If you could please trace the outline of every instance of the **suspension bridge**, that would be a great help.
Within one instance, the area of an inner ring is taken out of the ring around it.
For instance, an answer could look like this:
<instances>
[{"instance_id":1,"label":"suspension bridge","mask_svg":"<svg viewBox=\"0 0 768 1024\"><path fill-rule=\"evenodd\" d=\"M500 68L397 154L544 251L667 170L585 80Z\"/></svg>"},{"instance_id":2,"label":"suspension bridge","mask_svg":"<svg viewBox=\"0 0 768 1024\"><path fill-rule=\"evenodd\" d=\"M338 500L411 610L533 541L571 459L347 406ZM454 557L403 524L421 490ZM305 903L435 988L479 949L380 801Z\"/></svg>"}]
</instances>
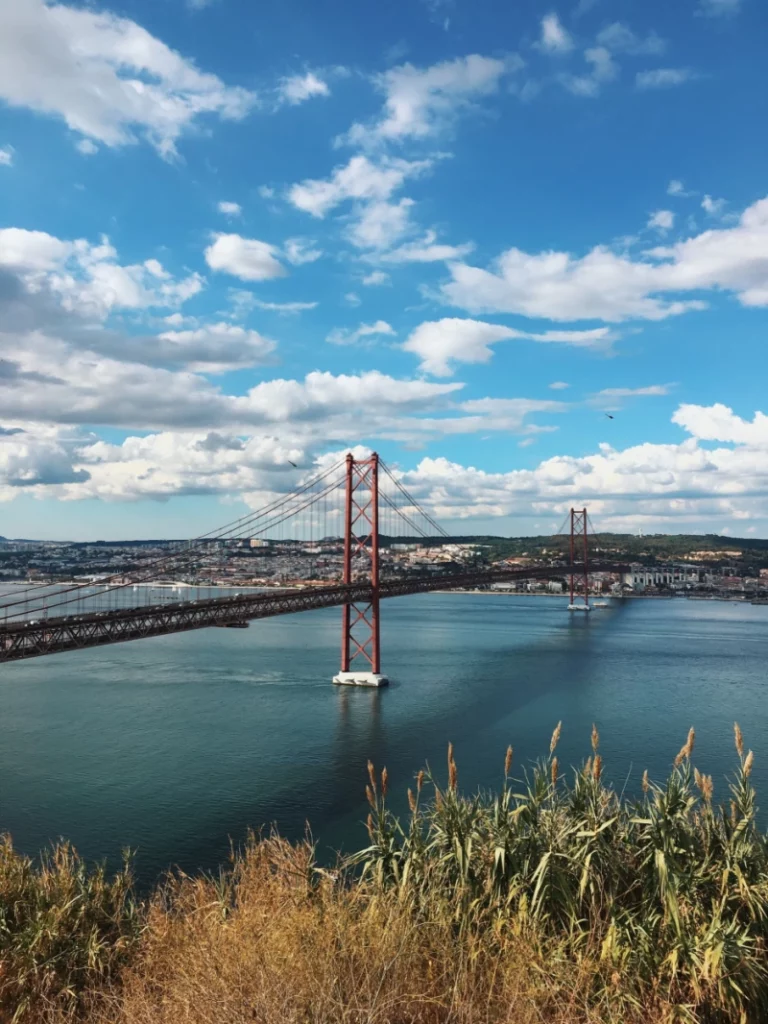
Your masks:
<instances>
[{"instance_id":1,"label":"suspension bridge","mask_svg":"<svg viewBox=\"0 0 768 1024\"><path fill-rule=\"evenodd\" d=\"M335 683L375 686L385 685L388 679L381 671L380 601L410 594L478 587L517 580L570 579L570 611L589 611L590 573L626 573L628 566L589 559L587 510L570 510L568 561L544 565L451 566L444 571L409 571L391 554L405 541L425 543L448 534L405 487L400 476L375 454L361 459L349 454L261 508L219 529L98 582L30 585L0 598L0 663L211 627L245 626L252 620L334 606L341 607L341 660ZM299 543L314 553L337 550L338 579L320 579L302 586L253 589L220 596L201 596L202 587L188 586L188 600L157 601L157 586L170 579L199 580L203 572L212 578L229 545L267 542L284 548Z\"/></svg>"}]
</instances>

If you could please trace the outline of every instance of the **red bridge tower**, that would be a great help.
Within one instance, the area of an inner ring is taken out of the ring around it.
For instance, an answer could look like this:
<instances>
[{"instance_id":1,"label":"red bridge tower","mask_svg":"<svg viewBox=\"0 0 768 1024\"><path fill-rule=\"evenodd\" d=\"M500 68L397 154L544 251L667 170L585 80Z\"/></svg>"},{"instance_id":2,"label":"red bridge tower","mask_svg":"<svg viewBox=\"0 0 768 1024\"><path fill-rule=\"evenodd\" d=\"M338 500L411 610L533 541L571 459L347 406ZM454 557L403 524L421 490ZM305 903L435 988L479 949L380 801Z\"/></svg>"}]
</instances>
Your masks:
<instances>
[{"instance_id":1,"label":"red bridge tower","mask_svg":"<svg viewBox=\"0 0 768 1024\"><path fill-rule=\"evenodd\" d=\"M570 611L590 612L589 596L588 543L588 520L587 509L579 510L571 508L570 513L570 562L571 566L570 581L570 602L568 607Z\"/></svg>"},{"instance_id":2,"label":"red bridge tower","mask_svg":"<svg viewBox=\"0 0 768 1024\"><path fill-rule=\"evenodd\" d=\"M364 604L345 603L342 607L341 671L332 680L337 684L379 687L387 685L389 680L380 670L379 523L379 456L374 452L368 459L358 460L350 452L346 460L345 539L343 570L343 583L353 583L353 561L362 557L365 571L370 579L370 600ZM360 669L354 666L355 659L359 659Z\"/></svg>"}]
</instances>

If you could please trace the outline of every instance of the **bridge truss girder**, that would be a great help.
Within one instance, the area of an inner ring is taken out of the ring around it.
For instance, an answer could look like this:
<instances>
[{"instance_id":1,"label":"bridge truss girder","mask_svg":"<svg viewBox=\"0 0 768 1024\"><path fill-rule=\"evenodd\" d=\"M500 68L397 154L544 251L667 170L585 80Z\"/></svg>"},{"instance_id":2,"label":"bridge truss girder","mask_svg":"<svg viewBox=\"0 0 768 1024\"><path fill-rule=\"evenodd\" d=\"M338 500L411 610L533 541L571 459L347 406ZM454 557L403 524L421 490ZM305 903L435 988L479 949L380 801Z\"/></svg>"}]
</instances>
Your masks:
<instances>
[{"instance_id":1,"label":"bridge truss girder","mask_svg":"<svg viewBox=\"0 0 768 1024\"><path fill-rule=\"evenodd\" d=\"M319 608L350 605L367 606L376 597L383 599L439 590L462 589L497 582L584 576L585 565L570 565L519 569L503 568L447 575L434 574L380 582L375 596L370 581L326 587L306 587L293 590L275 591L125 609L29 621L9 622L0 627L0 663L146 638L299 612ZM626 573L629 566L604 563L591 563L589 572Z\"/></svg>"}]
</instances>

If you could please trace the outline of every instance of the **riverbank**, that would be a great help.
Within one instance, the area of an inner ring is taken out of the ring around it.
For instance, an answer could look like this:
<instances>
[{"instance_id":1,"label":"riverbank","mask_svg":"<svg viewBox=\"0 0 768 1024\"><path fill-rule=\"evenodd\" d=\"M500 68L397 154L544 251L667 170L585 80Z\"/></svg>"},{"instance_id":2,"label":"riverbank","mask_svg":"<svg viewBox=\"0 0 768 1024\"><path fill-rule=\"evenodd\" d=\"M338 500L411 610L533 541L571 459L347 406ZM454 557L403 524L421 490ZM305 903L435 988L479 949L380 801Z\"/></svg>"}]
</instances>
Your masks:
<instances>
[{"instance_id":1,"label":"riverbank","mask_svg":"<svg viewBox=\"0 0 768 1024\"><path fill-rule=\"evenodd\" d=\"M726 807L715 805L712 779L693 768L694 732L691 728L667 779L657 784L644 776L641 800L629 803L604 783L599 733L593 726L590 755L568 780L558 761L559 724L545 757L514 782L512 747L507 749L497 795L460 796L457 763L450 745L444 773L420 772L408 793L409 817L401 823L389 810L389 774L368 763L368 839L364 849L328 870L317 865L312 844L251 836L226 870L207 876L168 875L149 900L136 900L127 868L109 879L101 869L89 870L69 847L60 844L39 866L15 853L8 838L0 843L0 1019L20 1024L299 1024L364 1024L654 1024L683 1019L691 1023L762 1021L768 1008L768 979L763 952L768 935L768 849L755 824L755 793L750 781L754 759L735 726L736 771Z\"/></svg>"},{"instance_id":2,"label":"riverbank","mask_svg":"<svg viewBox=\"0 0 768 1024\"><path fill-rule=\"evenodd\" d=\"M160 583L140 583L123 585L118 589L125 591L132 589L150 589L173 591L189 590L218 592L231 591L238 593L251 590L263 592L300 590L308 586L321 587L327 585L325 581L309 581L300 583L270 586L262 584L226 584L218 585L168 581ZM755 600L747 596L739 595L729 596L705 593L655 594L639 592L629 592L622 595L591 595L591 600L605 600L619 603L623 600L671 600L675 598L683 598L687 600L712 601L768 605L768 599ZM448 590L436 590L431 593L440 595L456 594L505 596L535 598L566 598L568 593L537 592L482 588L464 589L459 588ZM81 585L95 590L108 584L96 582L84 584L79 579L52 583L20 581L4 581L9 586L44 587Z\"/></svg>"},{"instance_id":3,"label":"riverbank","mask_svg":"<svg viewBox=\"0 0 768 1024\"><path fill-rule=\"evenodd\" d=\"M729 597L717 594L653 594L638 592L631 592L620 596L611 594L605 595L590 595L590 602L607 601L611 605L619 605L626 600L643 600L664 601L675 600L712 601L739 604L768 605L768 601L762 600L756 600L741 595ZM493 596L505 596L521 598L554 598L562 600L567 597L567 593L533 592L510 590L472 589L462 590L435 590L433 594L459 594Z\"/></svg>"}]
</instances>

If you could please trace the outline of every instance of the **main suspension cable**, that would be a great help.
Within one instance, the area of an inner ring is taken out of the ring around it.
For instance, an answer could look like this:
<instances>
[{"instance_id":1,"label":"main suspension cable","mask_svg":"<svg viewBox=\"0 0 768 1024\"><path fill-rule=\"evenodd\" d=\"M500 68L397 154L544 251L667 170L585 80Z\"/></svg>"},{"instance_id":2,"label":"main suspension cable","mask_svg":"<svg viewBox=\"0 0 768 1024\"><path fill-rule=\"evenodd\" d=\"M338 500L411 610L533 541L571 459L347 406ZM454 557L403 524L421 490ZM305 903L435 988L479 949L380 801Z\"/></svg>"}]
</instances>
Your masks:
<instances>
[{"instance_id":1,"label":"main suspension cable","mask_svg":"<svg viewBox=\"0 0 768 1024\"><path fill-rule=\"evenodd\" d=\"M438 534L444 537L448 537L449 533L426 512L394 475L387 464L380 460L381 465L387 475L393 482L413 507L415 507L431 526L436 530Z\"/></svg>"}]
</instances>

